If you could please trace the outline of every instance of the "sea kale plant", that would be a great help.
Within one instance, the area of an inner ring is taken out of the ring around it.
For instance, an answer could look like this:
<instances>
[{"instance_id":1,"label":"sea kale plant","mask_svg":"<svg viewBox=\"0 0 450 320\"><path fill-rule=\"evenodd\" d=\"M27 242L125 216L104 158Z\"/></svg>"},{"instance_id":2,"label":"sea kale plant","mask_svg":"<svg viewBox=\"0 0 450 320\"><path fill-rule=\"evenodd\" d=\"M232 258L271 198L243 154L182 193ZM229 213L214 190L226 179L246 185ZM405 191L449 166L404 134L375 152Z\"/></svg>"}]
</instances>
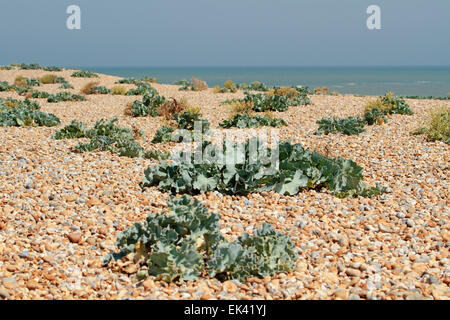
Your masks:
<instances>
[{"instance_id":1,"label":"sea kale plant","mask_svg":"<svg viewBox=\"0 0 450 320\"><path fill-rule=\"evenodd\" d=\"M50 103L57 103L63 101L83 101L87 99L84 96L76 94L73 94L69 92L65 91L62 92L58 92L57 94L53 95L54 94L49 95L48 99L46 100Z\"/></svg>"},{"instance_id":2,"label":"sea kale plant","mask_svg":"<svg viewBox=\"0 0 450 320\"><path fill-rule=\"evenodd\" d=\"M194 152L178 152L171 155L171 159L176 160L169 163L163 162L145 170L145 177L141 184L141 188L157 186L160 191L184 194L196 194L215 190L227 194L247 194L252 192L273 191L285 195L294 195L304 189L320 189L325 188L338 197L344 197L350 195L356 195L370 196L381 193L385 190L378 186L367 189L362 182L363 177L362 173L363 169L354 162L350 160L339 158L329 158L303 148L300 144L292 144L288 141L280 142L274 150L269 148L261 141L255 137L241 143L235 144L225 140L220 147L204 141Z\"/></svg>"},{"instance_id":3,"label":"sea kale plant","mask_svg":"<svg viewBox=\"0 0 450 320\"><path fill-rule=\"evenodd\" d=\"M104 266L110 265L111 260L118 260L132 256L133 261L138 262L140 269L136 275L138 279L144 279L148 276L154 276L157 280L169 282L195 281L204 274L208 274L221 280L234 279L245 282L246 278L251 276L261 278L282 272L289 272L294 269L298 258L295 247L288 236L275 231L272 225L265 223L255 231L254 236L245 233L233 242L227 241L220 232L219 215L209 211L199 201L188 196L173 197L168 201L169 213L150 213L145 221L136 223L118 235L116 244L120 252L108 254L103 261Z\"/></svg>"},{"instance_id":4,"label":"sea kale plant","mask_svg":"<svg viewBox=\"0 0 450 320\"><path fill-rule=\"evenodd\" d=\"M135 136L141 136L142 132L135 133L131 129L116 127L117 117L108 121L102 119L96 122L93 128L89 129L82 123L75 120L54 134L52 138L59 140L64 139L88 138L91 140L87 143L80 143L74 148L79 152L90 152L95 150L104 151L109 151L120 156L133 157L153 158L158 157L167 159L169 154L157 153L153 151L146 152L135 139Z\"/></svg>"},{"instance_id":5,"label":"sea kale plant","mask_svg":"<svg viewBox=\"0 0 450 320\"><path fill-rule=\"evenodd\" d=\"M46 126L48 127L60 124L60 119L54 115L40 111L40 107L37 102L26 99L22 101L10 99L0 99L0 126Z\"/></svg>"},{"instance_id":6,"label":"sea kale plant","mask_svg":"<svg viewBox=\"0 0 450 320\"><path fill-rule=\"evenodd\" d=\"M97 78L98 76L97 74L87 70L80 70L72 73L71 77L75 77L90 78Z\"/></svg>"},{"instance_id":7,"label":"sea kale plant","mask_svg":"<svg viewBox=\"0 0 450 320\"><path fill-rule=\"evenodd\" d=\"M260 116L258 115L252 116L246 113L242 114L235 114L231 119L225 120L219 124L220 127L225 128L237 127L238 128L255 128L265 126L275 127L286 126L287 124L283 119L279 118L274 118L267 116Z\"/></svg>"},{"instance_id":8,"label":"sea kale plant","mask_svg":"<svg viewBox=\"0 0 450 320\"><path fill-rule=\"evenodd\" d=\"M355 117L351 116L350 117L338 119L339 118L333 117L332 119L328 118L323 118L317 121L319 127L315 134L323 134L327 135L330 133L335 133L340 132L347 135L357 135L360 133L365 131L364 127L366 124L365 120L360 118L359 116Z\"/></svg>"},{"instance_id":9,"label":"sea kale plant","mask_svg":"<svg viewBox=\"0 0 450 320\"><path fill-rule=\"evenodd\" d=\"M135 117L141 117L150 116L154 117L158 116L157 108L167 101L166 100L165 97L159 95L155 89L151 88L151 89L144 93L143 96L142 101L136 100L133 103L131 107L131 114Z\"/></svg>"}]
</instances>

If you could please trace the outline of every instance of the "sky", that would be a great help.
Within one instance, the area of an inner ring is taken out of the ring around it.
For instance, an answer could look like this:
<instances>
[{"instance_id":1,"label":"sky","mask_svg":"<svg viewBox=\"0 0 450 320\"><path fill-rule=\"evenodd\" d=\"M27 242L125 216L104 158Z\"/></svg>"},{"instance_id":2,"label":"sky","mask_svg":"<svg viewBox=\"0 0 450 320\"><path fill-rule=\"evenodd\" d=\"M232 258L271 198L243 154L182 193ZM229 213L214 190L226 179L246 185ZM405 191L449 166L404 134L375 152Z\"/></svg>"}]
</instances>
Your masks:
<instances>
[{"instance_id":1,"label":"sky","mask_svg":"<svg viewBox=\"0 0 450 320\"><path fill-rule=\"evenodd\" d=\"M13 0L0 3L0 28L1 32L0 65L15 62L35 62L45 65L79 66L300 66L407 66L450 65L450 0L442 0L214 0ZM67 15L66 10L69 5L78 5L81 10L81 30L69 30L66 26ZM377 4L381 10L381 30L369 30L366 25L368 5Z\"/></svg>"}]
</instances>

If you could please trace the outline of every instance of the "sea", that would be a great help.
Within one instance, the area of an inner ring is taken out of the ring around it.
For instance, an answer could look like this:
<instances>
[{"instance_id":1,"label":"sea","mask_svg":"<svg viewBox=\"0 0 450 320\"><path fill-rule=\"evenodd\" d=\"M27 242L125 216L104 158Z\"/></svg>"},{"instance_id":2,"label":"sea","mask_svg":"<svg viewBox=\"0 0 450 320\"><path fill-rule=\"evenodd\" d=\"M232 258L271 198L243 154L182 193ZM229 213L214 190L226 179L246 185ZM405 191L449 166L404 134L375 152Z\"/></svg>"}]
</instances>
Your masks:
<instances>
[{"instance_id":1,"label":"sea","mask_svg":"<svg viewBox=\"0 0 450 320\"><path fill-rule=\"evenodd\" d=\"M269 86L290 86L301 85L313 88L327 86L329 90L345 94L373 95L378 96L391 91L396 95L409 96L447 96L450 92L450 66L442 67L81 67L95 72L124 77L140 78L146 76L157 78L158 82L171 84L179 80L195 77L206 81L209 86L222 85L227 80L232 80L237 83L249 83L255 81L260 81Z\"/></svg>"}]
</instances>

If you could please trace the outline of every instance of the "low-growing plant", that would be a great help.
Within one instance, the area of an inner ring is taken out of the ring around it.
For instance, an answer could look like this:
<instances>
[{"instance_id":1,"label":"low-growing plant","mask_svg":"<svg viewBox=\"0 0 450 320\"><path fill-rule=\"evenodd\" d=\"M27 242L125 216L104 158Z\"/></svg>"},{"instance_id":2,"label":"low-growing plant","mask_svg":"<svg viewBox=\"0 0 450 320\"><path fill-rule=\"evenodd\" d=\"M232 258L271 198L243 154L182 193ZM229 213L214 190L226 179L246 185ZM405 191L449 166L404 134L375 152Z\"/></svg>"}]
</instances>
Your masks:
<instances>
[{"instance_id":1,"label":"low-growing plant","mask_svg":"<svg viewBox=\"0 0 450 320\"><path fill-rule=\"evenodd\" d=\"M248 85L247 89L253 91L268 91L270 90L268 86L267 86L263 83L259 81L255 81L253 82L252 82Z\"/></svg>"},{"instance_id":2,"label":"low-growing plant","mask_svg":"<svg viewBox=\"0 0 450 320\"><path fill-rule=\"evenodd\" d=\"M10 84L6 81L0 81L0 92L9 91L14 90L13 86L9 85Z\"/></svg>"},{"instance_id":3,"label":"low-growing plant","mask_svg":"<svg viewBox=\"0 0 450 320\"><path fill-rule=\"evenodd\" d=\"M46 75L45 75L40 78L40 82L44 84L53 84L57 83L58 76L52 74L48 74Z\"/></svg>"},{"instance_id":4,"label":"low-growing plant","mask_svg":"<svg viewBox=\"0 0 450 320\"><path fill-rule=\"evenodd\" d=\"M137 88L131 89L126 92L126 95L141 95L155 93L153 94L157 93L156 88L155 90L152 86L145 82L140 82L142 81L135 83L137 84Z\"/></svg>"},{"instance_id":5,"label":"low-growing plant","mask_svg":"<svg viewBox=\"0 0 450 320\"><path fill-rule=\"evenodd\" d=\"M61 89L74 89L74 88L70 83L66 82L62 83L59 87Z\"/></svg>"},{"instance_id":6,"label":"low-growing plant","mask_svg":"<svg viewBox=\"0 0 450 320\"><path fill-rule=\"evenodd\" d=\"M36 70L41 69L41 66L39 64L35 63L28 64L22 63L18 66L18 67L23 70Z\"/></svg>"},{"instance_id":7,"label":"low-growing plant","mask_svg":"<svg viewBox=\"0 0 450 320\"><path fill-rule=\"evenodd\" d=\"M414 113L404 99L394 96L391 91L384 96L373 101L368 102L365 107L365 112L370 111L374 109L379 109L384 115L391 114L395 114L410 115Z\"/></svg>"},{"instance_id":8,"label":"low-growing plant","mask_svg":"<svg viewBox=\"0 0 450 320\"><path fill-rule=\"evenodd\" d=\"M57 72L62 71L62 68L55 66L46 66L42 68L42 70L47 71L53 72Z\"/></svg>"},{"instance_id":9,"label":"low-growing plant","mask_svg":"<svg viewBox=\"0 0 450 320\"><path fill-rule=\"evenodd\" d=\"M228 120L224 120L223 122L219 124L220 127L227 128L235 127L240 128L254 128L264 126L276 127L283 126L287 125L283 119L279 118L275 118L266 115L264 116L255 115L257 116L251 116L248 114L235 114L232 118Z\"/></svg>"},{"instance_id":10,"label":"low-growing plant","mask_svg":"<svg viewBox=\"0 0 450 320\"><path fill-rule=\"evenodd\" d=\"M63 92L58 92L58 93L54 95L52 94L48 97L47 102L52 103L57 103L63 101L82 101L86 100L84 96L79 95L70 93L70 92L65 91Z\"/></svg>"},{"instance_id":11,"label":"low-growing plant","mask_svg":"<svg viewBox=\"0 0 450 320\"><path fill-rule=\"evenodd\" d=\"M357 135L360 133L365 131L364 127L366 123L364 119L362 119L358 116L356 117L350 116L350 117L338 119L339 118L333 117L332 119L328 118L323 118L316 123L319 124L319 127L315 134L323 134L327 135L330 133L335 133L340 132L347 135Z\"/></svg>"},{"instance_id":12,"label":"low-growing plant","mask_svg":"<svg viewBox=\"0 0 450 320\"><path fill-rule=\"evenodd\" d=\"M225 93L229 92L233 93L237 92L238 88L238 87L235 82L234 82L231 80L227 80L224 84L224 86L223 87L217 86L214 87L214 93Z\"/></svg>"},{"instance_id":13,"label":"low-growing plant","mask_svg":"<svg viewBox=\"0 0 450 320\"><path fill-rule=\"evenodd\" d=\"M329 90L329 88L325 86L321 87L318 87L314 89L314 93L320 95L326 95L330 93Z\"/></svg>"},{"instance_id":14,"label":"low-growing plant","mask_svg":"<svg viewBox=\"0 0 450 320\"><path fill-rule=\"evenodd\" d=\"M232 114L238 114L245 113L249 114L253 113L253 102L251 101L233 101L229 103L231 108Z\"/></svg>"},{"instance_id":15,"label":"low-growing plant","mask_svg":"<svg viewBox=\"0 0 450 320\"><path fill-rule=\"evenodd\" d=\"M367 111L364 115L364 119L367 124L370 125L378 124L379 125L385 123L387 123L387 119L384 115L379 109L375 108L371 109L373 110Z\"/></svg>"},{"instance_id":16,"label":"low-growing plant","mask_svg":"<svg viewBox=\"0 0 450 320\"><path fill-rule=\"evenodd\" d=\"M50 97L51 95L50 93L43 91L34 90L31 94L31 97L34 98L44 98L46 99Z\"/></svg>"},{"instance_id":17,"label":"low-growing plant","mask_svg":"<svg viewBox=\"0 0 450 320\"><path fill-rule=\"evenodd\" d=\"M38 79L34 78L30 78L26 80L26 86L40 86L40 81Z\"/></svg>"},{"instance_id":18,"label":"low-growing plant","mask_svg":"<svg viewBox=\"0 0 450 320\"><path fill-rule=\"evenodd\" d=\"M142 101L137 101L139 100L134 101L131 107L131 113L134 117L143 116L150 116L155 117L160 115L158 111L157 111L166 101L165 97L159 95L156 90L150 90L143 95ZM159 110L162 111L163 109Z\"/></svg>"},{"instance_id":19,"label":"low-growing plant","mask_svg":"<svg viewBox=\"0 0 450 320\"><path fill-rule=\"evenodd\" d=\"M110 90L104 86L96 86L92 88L92 89L95 94L109 94L110 92Z\"/></svg>"},{"instance_id":20,"label":"low-growing plant","mask_svg":"<svg viewBox=\"0 0 450 320\"><path fill-rule=\"evenodd\" d=\"M171 142L172 140L172 133L176 130L171 127L167 126L163 126L158 129L153 139L152 138L152 143L164 143Z\"/></svg>"},{"instance_id":21,"label":"low-growing plant","mask_svg":"<svg viewBox=\"0 0 450 320\"><path fill-rule=\"evenodd\" d=\"M157 186L160 191L184 194L194 194L217 190L221 193L232 194L247 194L252 192L273 191L285 195L294 195L304 189L314 189L318 190L325 188L335 195L341 197L352 195L370 196L383 193L385 189L379 186L368 188L362 183L363 177L362 173L363 169L354 162L350 160L339 158L329 158L303 148L300 144L292 145L288 140L277 144L276 150L266 149L266 158L255 158L253 146L257 146L257 151L265 145L257 138L252 138L244 142L235 144L224 141L221 148L208 142L202 143L195 152L178 152L172 155L172 159L186 159L186 161L169 163L165 162L146 169L144 179L141 183L141 188ZM265 159L270 159L274 151L278 156L278 170L274 168L269 168ZM236 159L244 159L241 163L227 164L223 156L230 152L234 153ZM210 156L199 162L194 159L198 154Z\"/></svg>"},{"instance_id":22,"label":"low-growing plant","mask_svg":"<svg viewBox=\"0 0 450 320\"><path fill-rule=\"evenodd\" d=\"M140 269L137 273L138 279L142 280L149 276L155 276L157 280L168 282L194 281L206 273L221 280L234 279L245 282L246 278L251 276L261 278L282 272L288 272L294 270L298 257L295 248L289 237L276 231L270 224L265 223L255 231L253 237L245 233L233 242L228 242L220 232L219 215L209 211L199 201L187 196L170 198L168 203L169 213L151 213L143 223L136 223L118 235L116 244L120 252L107 255L103 261L103 266L107 266L111 260L118 260L131 254L133 260L139 264Z\"/></svg>"},{"instance_id":23,"label":"low-growing plant","mask_svg":"<svg viewBox=\"0 0 450 320\"><path fill-rule=\"evenodd\" d=\"M88 70L80 70L72 73L71 77L75 77L90 78L95 78L100 77L97 74L92 72Z\"/></svg>"},{"instance_id":24,"label":"low-growing plant","mask_svg":"<svg viewBox=\"0 0 450 320\"><path fill-rule=\"evenodd\" d=\"M0 70L10 70L14 67L11 66L0 66Z\"/></svg>"},{"instance_id":25,"label":"low-growing plant","mask_svg":"<svg viewBox=\"0 0 450 320\"><path fill-rule=\"evenodd\" d=\"M37 102L26 99L24 101L20 101L11 99L0 99L0 126L46 126L48 127L60 124L60 119L54 115L40 111L40 107Z\"/></svg>"},{"instance_id":26,"label":"low-growing plant","mask_svg":"<svg viewBox=\"0 0 450 320\"><path fill-rule=\"evenodd\" d=\"M419 134L426 134L426 141L436 141L438 140L443 141L448 144L450 144L450 107L446 106L435 109L430 112L428 121L425 127L422 127L410 133L415 135Z\"/></svg>"}]
</instances>

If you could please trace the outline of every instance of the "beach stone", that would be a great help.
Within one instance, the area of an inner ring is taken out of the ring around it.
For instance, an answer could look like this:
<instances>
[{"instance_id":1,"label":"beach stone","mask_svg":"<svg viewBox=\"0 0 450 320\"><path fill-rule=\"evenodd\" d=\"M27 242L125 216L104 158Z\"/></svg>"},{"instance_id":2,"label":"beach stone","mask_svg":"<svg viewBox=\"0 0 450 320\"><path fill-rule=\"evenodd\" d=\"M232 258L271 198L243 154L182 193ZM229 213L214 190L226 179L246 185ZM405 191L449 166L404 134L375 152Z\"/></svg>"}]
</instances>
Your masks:
<instances>
[{"instance_id":1,"label":"beach stone","mask_svg":"<svg viewBox=\"0 0 450 320\"><path fill-rule=\"evenodd\" d=\"M0 298L4 299L8 299L10 297L10 293L5 289L1 289L0 287Z\"/></svg>"},{"instance_id":2,"label":"beach stone","mask_svg":"<svg viewBox=\"0 0 450 320\"><path fill-rule=\"evenodd\" d=\"M78 243L81 239L81 233L77 232L72 232L74 233L71 233L67 236L69 240L73 243Z\"/></svg>"},{"instance_id":3,"label":"beach stone","mask_svg":"<svg viewBox=\"0 0 450 320\"><path fill-rule=\"evenodd\" d=\"M223 284L223 290L225 290L230 293L232 293L236 292L238 288L236 284L231 281L225 281Z\"/></svg>"},{"instance_id":4,"label":"beach stone","mask_svg":"<svg viewBox=\"0 0 450 320\"><path fill-rule=\"evenodd\" d=\"M347 268L345 271L345 272L348 276L355 277L360 277L361 273L361 271L353 268Z\"/></svg>"}]
</instances>

